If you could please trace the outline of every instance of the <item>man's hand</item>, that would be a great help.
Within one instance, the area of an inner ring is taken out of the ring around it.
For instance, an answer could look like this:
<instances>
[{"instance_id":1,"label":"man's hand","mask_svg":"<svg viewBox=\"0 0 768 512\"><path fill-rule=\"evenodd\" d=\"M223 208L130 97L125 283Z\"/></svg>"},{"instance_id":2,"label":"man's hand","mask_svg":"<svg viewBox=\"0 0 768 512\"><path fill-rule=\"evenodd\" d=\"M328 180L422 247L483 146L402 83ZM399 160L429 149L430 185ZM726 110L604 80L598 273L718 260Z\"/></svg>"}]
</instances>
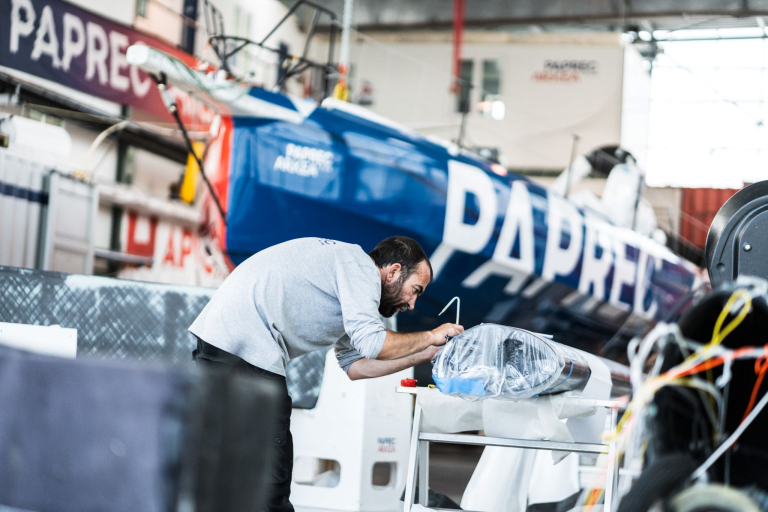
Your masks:
<instances>
[{"instance_id":1,"label":"man's hand","mask_svg":"<svg viewBox=\"0 0 768 512\"><path fill-rule=\"evenodd\" d=\"M446 323L430 331L431 335L431 344L435 346L441 346L445 344L450 337L456 336L464 332L464 328L460 325L456 324Z\"/></svg>"},{"instance_id":2,"label":"man's hand","mask_svg":"<svg viewBox=\"0 0 768 512\"><path fill-rule=\"evenodd\" d=\"M460 334L465 330L462 326L454 324L444 324L433 330L414 333L398 333L387 330L384 344L376 359L381 360L393 360L412 355L418 354L430 346L441 346L445 344L448 338L445 336L452 337Z\"/></svg>"},{"instance_id":3,"label":"man's hand","mask_svg":"<svg viewBox=\"0 0 768 512\"><path fill-rule=\"evenodd\" d=\"M441 347L439 346L432 345L423 350L416 355L419 356L421 363L430 362L441 349Z\"/></svg>"}]
</instances>

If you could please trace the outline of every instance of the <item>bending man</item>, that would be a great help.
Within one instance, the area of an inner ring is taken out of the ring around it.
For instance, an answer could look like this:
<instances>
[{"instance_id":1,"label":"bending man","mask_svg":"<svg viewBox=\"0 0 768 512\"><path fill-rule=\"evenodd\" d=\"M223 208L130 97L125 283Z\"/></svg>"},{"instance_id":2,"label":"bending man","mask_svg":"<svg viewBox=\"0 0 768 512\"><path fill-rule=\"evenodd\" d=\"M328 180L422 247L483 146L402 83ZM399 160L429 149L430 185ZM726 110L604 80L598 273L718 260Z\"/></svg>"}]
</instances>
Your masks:
<instances>
[{"instance_id":1,"label":"bending man","mask_svg":"<svg viewBox=\"0 0 768 512\"><path fill-rule=\"evenodd\" d=\"M333 345L339 364L352 380L388 375L431 359L448 338L464 332L460 325L444 324L431 331L404 334L386 330L380 319L414 307L416 300L432 280L432 268L426 255L418 243L408 237L392 237L381 242L367 255L359 246L326 239L308 238L293 240L266 249L252 256L236 268L220 287L189 329L199 340L193 356L199 365L228 366L258 378L276 381L284 391L279 409L276 441L278 457L271 480L271 497L268 504L269 512L294 510L289 500L293 461L293 449L290 431L291 400L287 392L285 377L286 364L292 358Z\"/></svg>"}]
</instances>

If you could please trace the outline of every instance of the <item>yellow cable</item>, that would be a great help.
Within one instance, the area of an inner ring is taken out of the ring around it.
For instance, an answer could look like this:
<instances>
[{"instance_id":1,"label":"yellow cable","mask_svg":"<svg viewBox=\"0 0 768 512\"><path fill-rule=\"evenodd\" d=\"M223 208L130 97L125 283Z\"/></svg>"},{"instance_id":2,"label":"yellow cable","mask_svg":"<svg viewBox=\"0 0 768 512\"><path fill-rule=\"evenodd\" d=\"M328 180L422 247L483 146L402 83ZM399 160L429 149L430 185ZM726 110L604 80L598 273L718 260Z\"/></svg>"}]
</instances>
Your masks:
<instances>
[{"instance_id":1,"label":"yellow cable","mask_svg":"<svg viewBox=\"0 0 768 512\"><path fill-rule=\"evenodd\" d=\"M732 294L719 315L713 330L713 334L710 343L701 348L701 353L706 352L712 347L719 346L724 339L742 322L751 309L752 296L747 289L737 289ZM744 304L736 317L726 327L721 333L722 325L736 303L740 298L744 298ZM706 370L706 380L711 383L713 382L713 374L712 370ZM713 437L717 437L716 427L713 431ZM711 405L715 405L711 396L709 399Z\"/></svg>"},{"instance_id":2,"label":"yellow cable","mask_svg":"<svg viewBox=\"0 0 768 512\"><path fill-rule=\"evenodd\" d=\"M712 348L717 346L740 325L751 309L752 297L749 291L742 288L734 291L719 315L713 330L712 338L709 343L705 345L685 359L679 367L684 367L688 363L698 358L703 359L696 364L712 359L707 354ZM616 440L632 418L634 409L643 408L662 387L670 385L679 385L707 392L713 402L715 398L711 395L711 391L696 385L692 379L674 377L669 370L665 374L653 377L644 382L634 399L629 403L615 429L607 438ZM722 326L730 311L740 298L744 298L744 304L735 318L728 323L724 330ZM593 485L586 494L586 501L583 503L591 509L604 493L593 496L597 486ZM709 379L711 383L711 370L707 370ZM624 448L618 447L620 457ZM628 433L632 428L627 428Z\"/></svg>"},{"instance_id":3,"label":"yellow cable","mask_svg":"<svg viewBox=\"0 0 768 512\"><path fill-rule=\"evenodd\" d=\"M710 344L714 346L719 345L734 329L739 326L751 309L752 299L751 295L745 288L734 291L717 320L713 334L713 338ZM722 333L720 331L722 324L733 306L740 297L744 297L744 304L736 318L730 322Z\"/></svg>"},{"instance_id":4,"label":"yellow cable","mask_svg":"<svg viewBox=\"0 0 768 512\"><path fill-rule=\"evenodd\" d=\"M681 378L666 375L662 375L653 378L646 381L634 400L628 404L627 408L616 428L609 438L617 439L629 420L632 419L632 411L633 405L640 407L645 406L650 399L663 387L671 385L677 385L700 390L712 395L712 390L696 385L693 379L685 377ZM591 485L586 494L586 501L582 503L588 507L593 507L603 494L604 490L595 495L595 490L598 489L598 485L604 485L604 482L598 482L600 475L596 475L592 481ZM619 458L623 455L625 449L621 446L617 446ZM645 445L640 452L645 453ZM632 430L628 426L627 431Z\"/></svg>"}]
</instances>

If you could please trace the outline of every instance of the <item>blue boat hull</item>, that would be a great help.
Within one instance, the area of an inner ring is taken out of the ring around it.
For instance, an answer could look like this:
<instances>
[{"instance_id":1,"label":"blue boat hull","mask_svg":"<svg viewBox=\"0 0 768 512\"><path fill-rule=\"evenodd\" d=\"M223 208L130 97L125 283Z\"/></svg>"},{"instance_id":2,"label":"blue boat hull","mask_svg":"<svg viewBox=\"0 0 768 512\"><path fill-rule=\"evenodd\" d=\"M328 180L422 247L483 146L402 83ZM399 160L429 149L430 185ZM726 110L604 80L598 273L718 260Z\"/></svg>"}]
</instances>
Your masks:
<instances>
[{"instance_id":1,"label":"blue boat hull","mask_svg":"<svg viewBox=\"0 0 768 512\"><path fill-rule=\"evenodd\" d=\"M235 265L263 248L297 237L318 236L358 244L367 252L386 236L403 235L416 239L430 256L437 274L414 310L398 315L400 331L432 329L444 321L452 321L453 314L437 319L437 314L453 296L461 296L461 322L466 328L488 321L553 334L557 340L595 354L628 318L639 327L662 317L690 291L700 277L698 270L659 245L631 231L595 219L525 178L494 169L489 162L397 127L342 110L318 107L300 123L258 118L234 118L228 181L226 251ZM286 105L280 94L260 92L267 97Z\"/></svg>"}]
</instances>

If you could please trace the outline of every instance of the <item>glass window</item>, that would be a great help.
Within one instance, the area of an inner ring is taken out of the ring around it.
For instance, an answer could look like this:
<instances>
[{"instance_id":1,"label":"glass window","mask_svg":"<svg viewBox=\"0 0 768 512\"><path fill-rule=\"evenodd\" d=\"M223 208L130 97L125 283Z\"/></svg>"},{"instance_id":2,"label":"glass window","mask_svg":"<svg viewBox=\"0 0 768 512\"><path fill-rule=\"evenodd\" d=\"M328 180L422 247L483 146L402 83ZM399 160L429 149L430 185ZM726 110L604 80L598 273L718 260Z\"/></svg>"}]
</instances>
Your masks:
<instances>
[{"instance_id":1,"label":"glass window","mask_svg":"<svg viewBox=\"0 0 768 512\"><path fill-rule=\"evenodd\" d=\"M482 85L481 96L482 100L479 109L485 117L490 117L497 120L502 120L505 115L505 106L501 98L501 72L499 60L484 60L482 70Z\"/></svg>"},{"instance_id":2,"label":"glass window","mask_svg":"<svg viewBox=\"0 0 768 512\"><path fill-rule=\"evenodd\" d=\"M139 17L146 18L146 12L147 8L148 0L137 0L136 3L136 16Z\"/></svg>"},{"instance_id":3,"label":"glass window","mask_svg":"<svg viewBox=\"0 0 768 512\"><path fill-rule=\"evenodd\" d=\"M474 62L471 60L462 60L460 67L460 76L462 81L461 85L461 89L457 97L456 112L468 112L471 99L471 87L473 75Z\"/></svg>"},{"instance_id":4,"label":"glass window","mask_svg":"<svg viewBox=\"0 0 768 512\"><path fill-rule=\"evenodd\" d=\"M496 99L500 95L501 87L501 74L499 61L494 59L494 60L483 60L482 87L482 100L484 101Z\"/></svg>"}]
</instances>

